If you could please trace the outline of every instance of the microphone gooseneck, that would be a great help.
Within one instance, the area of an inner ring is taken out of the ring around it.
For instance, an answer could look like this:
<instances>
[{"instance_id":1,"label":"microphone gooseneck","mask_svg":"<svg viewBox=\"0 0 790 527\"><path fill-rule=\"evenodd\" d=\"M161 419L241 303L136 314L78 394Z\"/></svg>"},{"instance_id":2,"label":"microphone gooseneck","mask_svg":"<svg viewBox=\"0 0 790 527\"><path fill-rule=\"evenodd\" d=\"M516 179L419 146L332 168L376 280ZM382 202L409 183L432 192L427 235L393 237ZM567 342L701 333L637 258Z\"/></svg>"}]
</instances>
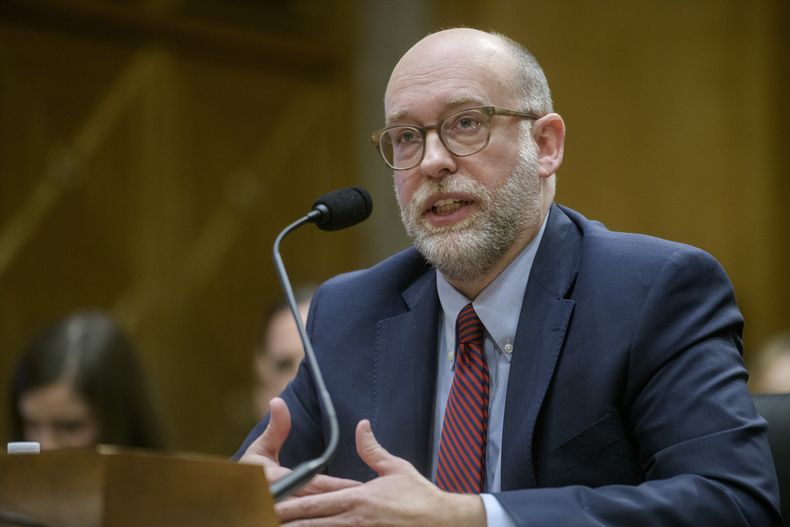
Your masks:
<instances>
[{"instance_id":1,"label":"microphone gooseneck","mask_svg":"<svg viewBox=\"0 0 790 527\"><path fill-rule=\"evenodd\" d=\"M334 406L325 385L312 345L301 318L290 281L281 257L279 248L282 241L289 233L306 223L314 222L322 230L337 230L354 225L368 218L372 210L372 201L368 192L360 187L352 187L332 192L321 197L313 205L313 209L306 215L289 225L277 236L273 245L273 257L277 274L304 347L306 361L314 380L320 403L329 423L329 439L324 452L318 458L301 463L290 473L271 484L270 491L275 501L281 500L309 481L312 477L324 469L336 450L339 439L339 426Z\"/></svg>"}]
</instances>

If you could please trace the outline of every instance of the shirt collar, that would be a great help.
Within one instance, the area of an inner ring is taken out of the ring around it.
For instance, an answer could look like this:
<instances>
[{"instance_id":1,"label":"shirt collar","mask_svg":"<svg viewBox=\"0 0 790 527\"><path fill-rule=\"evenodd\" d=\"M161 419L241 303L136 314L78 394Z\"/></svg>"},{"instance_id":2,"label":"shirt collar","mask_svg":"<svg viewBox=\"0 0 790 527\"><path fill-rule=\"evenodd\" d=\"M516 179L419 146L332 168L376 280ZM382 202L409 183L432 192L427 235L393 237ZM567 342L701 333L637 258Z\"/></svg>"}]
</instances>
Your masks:
<instances>
[{"instance_id":1,"label":"shirt collar","mask_svg":"<svg viewBox=\"0 0 790 527\"><path fill-rule=\"evenodd\" d=\"M507 350L511 350L513 344L530 271L547 223L548 212L537 234L530 242L498 276L484 289L472 303L475 310L495 345L498 354ZM447 339L455 340L455 322L461 309L471 301L452 286L441 273L437 271L437 289L444 316L444 331ZM504 354L509 357L510 351Z\"/></svg>"}]
</instances>

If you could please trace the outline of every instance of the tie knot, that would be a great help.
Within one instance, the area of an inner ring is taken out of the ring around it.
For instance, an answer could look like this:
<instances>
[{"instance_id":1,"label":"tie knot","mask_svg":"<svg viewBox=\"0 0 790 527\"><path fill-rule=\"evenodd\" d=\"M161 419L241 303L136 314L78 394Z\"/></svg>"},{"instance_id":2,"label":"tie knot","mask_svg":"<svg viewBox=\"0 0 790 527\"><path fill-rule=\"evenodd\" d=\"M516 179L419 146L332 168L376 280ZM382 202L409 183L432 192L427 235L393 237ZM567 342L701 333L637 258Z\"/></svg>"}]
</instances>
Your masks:
<instances>
[{"instance_id":1,"label":"tie knot","mask_svg":"<svg viewBox=\"0 0 790 527\"><path fill-rule=\"evenodd\" d=\"M457 321L457 344L480 343L483 337L484 327L473 307L471 302L460 311Z\"/></svg>"}]
</instances>

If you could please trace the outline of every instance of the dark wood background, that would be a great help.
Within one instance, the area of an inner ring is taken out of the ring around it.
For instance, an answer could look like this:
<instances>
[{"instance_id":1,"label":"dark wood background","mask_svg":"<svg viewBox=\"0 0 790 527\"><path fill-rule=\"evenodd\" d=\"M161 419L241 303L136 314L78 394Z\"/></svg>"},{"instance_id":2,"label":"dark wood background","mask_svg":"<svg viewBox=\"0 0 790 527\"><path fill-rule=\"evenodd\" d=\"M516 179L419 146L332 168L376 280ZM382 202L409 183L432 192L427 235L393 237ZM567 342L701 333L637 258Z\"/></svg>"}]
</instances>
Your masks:
<instances>
[{"instance_id":1,"label":"dark wood background","mask_svg":"<svg viewBox=\"0 0 790 527\"><path fill-rule=\"evenodd\" d=\"M103 308L115 315L133 335L152 378L173 449L231 454L251 424L251 351L265 307L281 295L271 264L271 241L284 225L307 210L316 196L338 187L360 184L370 188L377 206L368 224L336 234L306 229L288 239L283 252L294 282L319 282L339 272L366 266L407 244L395 209L390 176L368 142L367 133L381 125L381 99L389 71L401 53L426 32L457 24L497 30L525 43L539 57L553 88L555 105L568 124L566 160L559 177L557 199L618 230L645 232L703 247L719 259L732 277L746 321L747 354L775 331L790 326L788 200L789 44L788 3L781 0L555 1L286 1L204 0L118 1L0 0L0 378L6 380L15 356L37 328L76 309ZM6 391L0 394L0 438L5 436Z\"/></svg>"}]
</instances>

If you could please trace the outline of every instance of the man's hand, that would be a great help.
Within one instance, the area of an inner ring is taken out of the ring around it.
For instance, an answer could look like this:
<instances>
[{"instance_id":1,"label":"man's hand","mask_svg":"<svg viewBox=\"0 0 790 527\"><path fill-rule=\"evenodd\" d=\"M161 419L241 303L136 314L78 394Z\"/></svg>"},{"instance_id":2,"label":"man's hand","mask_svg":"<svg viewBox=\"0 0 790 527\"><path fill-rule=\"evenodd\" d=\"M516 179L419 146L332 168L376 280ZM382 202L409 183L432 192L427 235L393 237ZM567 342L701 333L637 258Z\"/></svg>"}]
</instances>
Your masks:
<instances>
[{"instance_id":1,"label":"man's hand","mask_svg":"<svg viewBox=\"0 0 790 527\"><path fill-rule=\"evenodd\" d=\"M423 477L410 463L387 452L375 439L369 421L363 420L358 425L356 431L356 444L359 455L368 466L378 473L380 477L362 485L316 495L302 497L280 503L275 506L279 521L290 526L321 525L441 526L446 525L455 527L468 526L486 526L485 513L481 498L477 495L463 495L444 492Z\"/></svg>"},{"instance_id":2,"label":"man's hand","mask_svg":"<svg viewBox=\"0 0 790 527\"><path fill-rule=\"evenodd\" d=\"M270 421L263 434L252 443L239 461L245 463L262 465L267 479L270 483L275 481L290 473L290 469L280 466L279 461L279 456L282 446L289 434L291 426L291 416L286 404L280 397L270 400ZM299 496L334 491L362 484L357 481L321 475L317 475L308 484L298 490L293 494Z\"/></svg>"}]
</instances>

